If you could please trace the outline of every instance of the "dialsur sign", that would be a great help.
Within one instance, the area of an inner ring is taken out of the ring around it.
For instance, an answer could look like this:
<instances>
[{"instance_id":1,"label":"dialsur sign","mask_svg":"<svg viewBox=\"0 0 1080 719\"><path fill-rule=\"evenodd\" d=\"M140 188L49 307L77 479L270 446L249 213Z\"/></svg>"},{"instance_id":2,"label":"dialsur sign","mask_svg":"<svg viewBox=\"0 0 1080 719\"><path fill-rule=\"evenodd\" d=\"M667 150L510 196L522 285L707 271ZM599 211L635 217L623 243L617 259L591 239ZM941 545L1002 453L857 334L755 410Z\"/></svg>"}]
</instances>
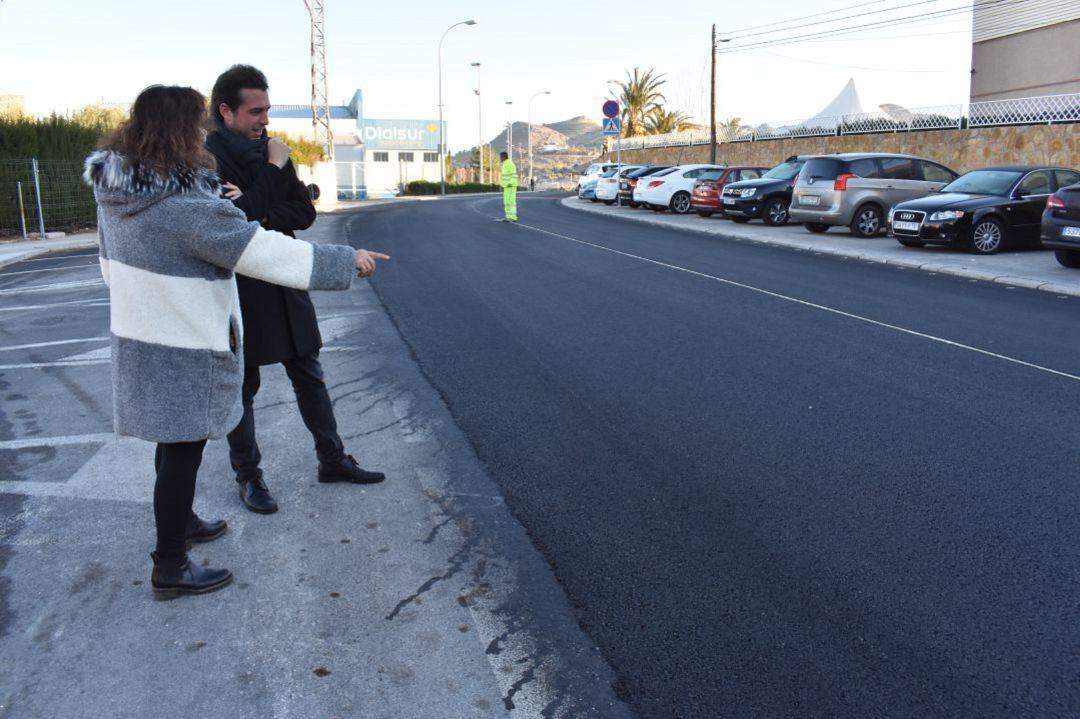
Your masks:
<instances>
[{"instance_id":1,"label":"dialsur sign","mask_svg":"<svg viewBox=\"0 0 1080 719\"><path fill-rule=\"evenodd\" d=\"M362 129L362 140L368 149L393 149L437 151L439 142L438 123L433 120L402 120L370 119L364 118ZM446 127L444 122L444 137Z\"/></svg>"}]
</instances>

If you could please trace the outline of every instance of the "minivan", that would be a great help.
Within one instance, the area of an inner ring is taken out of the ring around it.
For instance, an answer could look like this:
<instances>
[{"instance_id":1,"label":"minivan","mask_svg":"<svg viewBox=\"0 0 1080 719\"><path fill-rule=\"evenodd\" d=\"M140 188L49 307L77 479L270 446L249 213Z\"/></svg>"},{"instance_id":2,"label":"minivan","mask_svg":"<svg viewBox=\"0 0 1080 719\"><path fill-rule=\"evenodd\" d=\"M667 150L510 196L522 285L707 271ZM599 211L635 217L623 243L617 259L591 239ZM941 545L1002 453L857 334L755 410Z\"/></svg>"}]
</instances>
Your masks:
<instances>
[{"instance_id":1,"label":"minivan","mask_svg":"<svg viewBox=\"0 0 1080 719\"><path fill-rule=\"evenodd\" d=\"M848 226L854 235L864 238L874 237L883 229L888 212L896 203L925 196L938 191L959 176L955 171L928 159L907 155L883 153L849 153L810 157L803 166L796 180L789 212L791 221L804 224L810 232L823 233L833 226Z\"/></svg>"}]
</instances>

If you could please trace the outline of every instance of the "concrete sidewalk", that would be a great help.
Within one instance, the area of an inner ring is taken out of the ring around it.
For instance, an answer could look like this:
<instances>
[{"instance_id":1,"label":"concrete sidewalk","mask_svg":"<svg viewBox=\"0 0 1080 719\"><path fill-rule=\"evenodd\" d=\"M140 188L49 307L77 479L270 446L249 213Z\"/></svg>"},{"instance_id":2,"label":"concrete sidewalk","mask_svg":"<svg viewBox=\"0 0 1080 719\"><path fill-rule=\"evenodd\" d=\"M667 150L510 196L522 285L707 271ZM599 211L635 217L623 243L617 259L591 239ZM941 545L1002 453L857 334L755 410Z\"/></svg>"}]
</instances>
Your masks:
<instances>
[{"instance_id":1,"label":"concrete sidewalk","mask_svg":"<svg viewBox=\"0 0 1080 719\"><path fill-rule=\"evenodd\" d=\"M267 480L282 508L272 516L253 515L239 504L223 441L209 443L200 475L195 508L202 516L227 518L230 532L216 542L194 547L193 560L234 570L235 584L210 596L154 603L148 588L152 542L152 444L111 436L106 294L92 263L65 268L64 281L51 286L39 275L9 275L0 307L10 309L0 377L3 400L0 424L0 635L0 717L353 717L399 719L478 717L630 717L630 711L615 697L613 673L577 625L574 613L548 567L505 505L500 492L437 393L427 382L369 284L360 281L348 292L315 294L325 345L322 356L342 435L363 464L387 472L387 482L369 487L317 484L311 438L303 426L281 367L265 368L256 414ZM305 236L318 241L344 241L345 217L324 215Z\"/></svg>"},{"instance_id":2,"label":"concrete sidewalk","mask_svg":"<svg viewBox=\"0 0 1080 719\"><path fill-rule=\"evenodd\" d=\"M905 248L891 238L860 239L849 234L845 228L833 228L826 234L814 235L797 225L770 228L759 221L741 224L718 218L702 218L694 214L680 216L646 210L597 204L571 197L561 201L564 206L581 211L664 227L757 242L899 266L1072 296L1080 296L1080 271L1063 267L1058 264L1051 252L1043 250L1010 251L990 256L973 255L958 249L943 247Z\"/></svg>"},{"instance_id":3,"label":"concrete sidewalk","mask_svg":"<svg viewBox=\"0 0 1080 719\"><path fill-rule=\"evenodd\" d=\"M38 257L52 253L93 247L97 246L97 232L87 232L67 236L62 238L35 240L22 240L7 242L0 242L0 268L21 261Z\"/></svg>"}]
</instances>

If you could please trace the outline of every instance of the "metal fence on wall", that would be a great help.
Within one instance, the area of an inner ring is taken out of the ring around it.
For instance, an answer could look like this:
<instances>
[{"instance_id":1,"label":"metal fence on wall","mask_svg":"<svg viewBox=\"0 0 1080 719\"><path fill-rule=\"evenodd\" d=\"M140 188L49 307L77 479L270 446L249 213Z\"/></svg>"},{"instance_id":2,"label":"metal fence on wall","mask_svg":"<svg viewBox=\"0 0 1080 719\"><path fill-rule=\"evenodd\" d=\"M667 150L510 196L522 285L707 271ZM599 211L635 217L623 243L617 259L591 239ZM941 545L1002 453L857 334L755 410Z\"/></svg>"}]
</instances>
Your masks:
<instances>
[{"instance_id":1,"label":"metal fence on wall","mask_svg":"<svg viewBox=\"0 0 1080 719\"><path fill-rule=\"evenodd\" d=\"M83 167L81 162L59 160L47 161L27 160L0 160L0 237L38 237L43 233L60 231L70 233L93 228L96 223L96 207L92 192L81 180Z\"/></svg>"},{"instance_id":2,"label":"metal fence on wall","mask_svg":"<svg viewBox=\"0 0 1080 719\"><path fill-rule=\"evenodd\" d=\"M726 126L717 128L717 143L747 142L804 137L888 133L1015 125L1080 123L1080 93L1072 94L977 102L966 105L949 105L909 109L894 106L887 111L765 123L754 126ZM696 129L691 131L620 139L623 150L708 144L710 140L709 129ZM615 147L615 140L607 139L604 148L611 152Z\"/></svg>"}]
</instances>

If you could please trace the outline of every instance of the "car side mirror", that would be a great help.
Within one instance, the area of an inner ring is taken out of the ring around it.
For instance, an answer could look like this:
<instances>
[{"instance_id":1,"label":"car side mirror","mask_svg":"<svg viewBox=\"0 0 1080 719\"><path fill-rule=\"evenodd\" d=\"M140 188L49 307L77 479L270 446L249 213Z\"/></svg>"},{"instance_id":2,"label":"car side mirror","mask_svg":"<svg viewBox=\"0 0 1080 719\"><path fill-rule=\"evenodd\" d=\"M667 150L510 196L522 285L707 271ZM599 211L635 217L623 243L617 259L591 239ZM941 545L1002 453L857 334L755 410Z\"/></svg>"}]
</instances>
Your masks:
<instances>
[{"instance_id":1,"label":"car side mirror","mask_svg":"<svg viewBox=\"0 0 1080 719\"><path fill-rule=\"evenodd\" d=\"M313 202L318 200L321 195L320 187L316 184L309 184L307 187L310 198Z\"/></svg>"}]
</instances>

